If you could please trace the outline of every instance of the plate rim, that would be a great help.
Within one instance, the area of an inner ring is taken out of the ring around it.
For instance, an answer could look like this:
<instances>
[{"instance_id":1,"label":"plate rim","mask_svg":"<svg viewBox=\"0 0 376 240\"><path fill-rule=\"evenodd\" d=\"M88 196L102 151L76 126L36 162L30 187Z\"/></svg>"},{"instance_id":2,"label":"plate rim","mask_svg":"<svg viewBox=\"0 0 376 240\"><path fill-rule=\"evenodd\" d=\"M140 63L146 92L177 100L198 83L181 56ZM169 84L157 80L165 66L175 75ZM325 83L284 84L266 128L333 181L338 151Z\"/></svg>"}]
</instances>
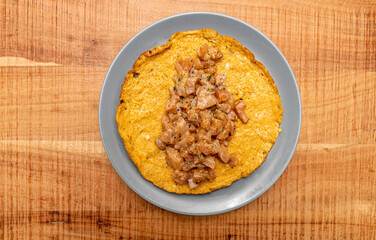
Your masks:
<instances>
[{"instance_id":1,"label":"plate rim","mask_svg":"<svg viewBox=\"0 0 376 240\"><path fill-rule=\"evenodd\" d=\"M220 13L205 11L191 11L172 15L161 19L145 27L128 40L125 45L121 48L115 57L106 73L101 89L100 94L98 108L98 119L101 141L106 153L108 159L118 175L126 184L130 188L138 195L150 203L162 209L179 214L193 216L207 216L220 214L232 211L240 208L252 202L258 198L271 188L278 180L285 171L291 160L296 150L297 145L299 141L301 131L302 119L302 105L300 91L295 75L288 61L279 48L265 34L255 27L246 22L232 16ZM298 129L295 141L290 153L287 159L278 172L259 193L255 194L244 202L235 206L220 210L209 212L189 212L182 210L177 210L160 204L156 201L147 197L134 186L119 173L119 169L116 164L116 163L111 160L109 151L104 140L104 135L102 125L103 124L101 118L102 100L104 93L104 88L109 77L109 74L114 66L115 63L121 54L134 39L149 29L160 23L171 19L189 15L212 15L226 18L245 25L262 36L268 43L272 45L282 58L286 65L292 77L294 86L295 86L297 92L299 112L298 121Z\"/></svg>"}]
</instances>

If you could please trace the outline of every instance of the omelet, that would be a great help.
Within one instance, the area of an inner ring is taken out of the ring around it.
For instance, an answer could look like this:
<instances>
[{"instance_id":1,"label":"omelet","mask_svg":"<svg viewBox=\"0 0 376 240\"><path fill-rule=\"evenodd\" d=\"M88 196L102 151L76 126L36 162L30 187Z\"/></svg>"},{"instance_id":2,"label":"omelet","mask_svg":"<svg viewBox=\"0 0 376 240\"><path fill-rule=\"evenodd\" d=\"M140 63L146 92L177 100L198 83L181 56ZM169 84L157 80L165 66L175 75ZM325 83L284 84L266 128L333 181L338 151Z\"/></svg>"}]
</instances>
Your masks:
<instances>
[{"instance_id":1,"label":"omelet","mask_svg":"<svg viewBox=\"0 0 376 240\"><path fill-rule=\"evenodd\" d=\"M175 33L166 44L157 47L141 54L125 77L120 96L120 102L117 109L116 119L119 133L124 142L125 147L130 158L137 167L144 178L166 191L181 194L204 194L230 185L239 178L246 177L263 163L281 131L280 126L283 115L283 111L279 94L272 78L262 63L255 60L254 55L236 40L230 37L221 35L210 29L203 29ZM246 105L245 113L250 118L246 124L239 121L235 122L236 131L229 142L227 148L228 152L236 154L238 158L237 165L233 167L218 160L214 169L216 177L211 181L204 181L194 188L190 188L187 184L182 185L175 182L172 177L174 170L167 164L165 151L157 147L155 143L157 138L162 132L162 124L161 119L164 114L166 103L169 98L169 89L175 85L173 78L177 73L175 67L176 61L181 58L195 58L200 47L205 44L214 46L220 50L224 56L216 63L217 73L226 73L226 87L236 101L243 101Z\"/></svg>"}]
</instances>

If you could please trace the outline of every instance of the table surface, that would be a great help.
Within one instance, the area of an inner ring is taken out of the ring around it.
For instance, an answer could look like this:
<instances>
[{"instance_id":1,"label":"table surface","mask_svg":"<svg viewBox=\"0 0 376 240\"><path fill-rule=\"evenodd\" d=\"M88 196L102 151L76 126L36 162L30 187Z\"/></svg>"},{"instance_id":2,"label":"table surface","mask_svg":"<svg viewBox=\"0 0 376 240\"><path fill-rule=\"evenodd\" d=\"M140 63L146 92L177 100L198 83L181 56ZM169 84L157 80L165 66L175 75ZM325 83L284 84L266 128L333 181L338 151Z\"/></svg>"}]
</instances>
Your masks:
<instances>
[{"instance_id":1,"label":"table surface","mask_svg":"<svg viewBox=\"0 0 376 240\"><path fill-rule=\"evenodd\" d=\"M376 1L368 1L286 0L280 1L260 0L246 1L204 0L178 1L158 0L98 1L10 1L0 0L0 191L0 239L72 238L147 239L247 239L266 238L373 239L376 234L376 25ZM117 53L129 39L146 26L162 18L187 11L209 11L227 14L238 18L256 27L268 36L282 51L291 65L300 87L303 109L303 120L299 144L290 164L276 184L257 200L235 211L214 216L198 217L180 215L163 210L145 201L131 190L120 178L108 160L101 141L98 123L98 104L101 87L107 70Z\"/></svg>"}]
</instances>

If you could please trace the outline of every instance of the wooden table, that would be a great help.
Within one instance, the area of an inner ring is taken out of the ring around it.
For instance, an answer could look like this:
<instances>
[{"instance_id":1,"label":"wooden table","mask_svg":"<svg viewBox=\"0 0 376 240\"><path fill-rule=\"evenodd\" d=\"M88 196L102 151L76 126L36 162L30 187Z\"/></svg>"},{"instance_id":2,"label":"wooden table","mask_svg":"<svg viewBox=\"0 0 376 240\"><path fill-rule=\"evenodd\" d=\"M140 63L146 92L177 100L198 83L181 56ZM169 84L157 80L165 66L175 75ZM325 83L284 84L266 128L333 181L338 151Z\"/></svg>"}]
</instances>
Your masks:
<instances>
[{"instance_id":1,"label":"wooden table","mask_svg":"<svg viewBox=\"0 0 376 240\"><path fill-rule=\"evenodd\" d=\"M141 239L266 239L286 238L293 239L307 238L328 239L375 239L376 229L376 1L310 0L300 1L238 0L233 3L224 0L188 1L151 0L105 1L21 1L0 0L0 187L0 239L72 239L76 238ZM282 51L291 65L299 84L303 106L303 120L300 139L295 155L281 178L263 195L255 201L235 211L214 216L202 217L185 216L162 210L139 197L122 181L108 160L101 141L98 124L98 103L101 86L108 68L117 53L132 36L148 25L162 18L185 11L211 11L231 15L249 23L264 32Z\"/></svg>"}]
</instances>

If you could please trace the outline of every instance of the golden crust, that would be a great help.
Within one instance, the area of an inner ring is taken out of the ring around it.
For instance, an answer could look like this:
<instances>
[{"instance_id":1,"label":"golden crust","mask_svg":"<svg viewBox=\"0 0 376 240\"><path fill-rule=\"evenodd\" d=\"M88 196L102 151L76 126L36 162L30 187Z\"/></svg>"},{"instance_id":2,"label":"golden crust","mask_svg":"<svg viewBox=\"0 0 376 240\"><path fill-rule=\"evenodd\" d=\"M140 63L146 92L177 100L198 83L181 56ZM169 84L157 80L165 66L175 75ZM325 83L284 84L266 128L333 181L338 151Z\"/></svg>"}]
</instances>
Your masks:
<instances>
[{"instance_id":1,"label":"golden crust","mask_svg":"<svg viewBox=\"0 0 376 240\"><path fill-rule=\"evenodd\" d=\"M193 194L200 194L210 192L230 185L239 178L247 176L262 164L281 130L279 126L282 119L283 111L277 89L272 78L262 63L256 61L253 54L236 40L230 37L220 35L212 29L202 29L175 33L166 44L145 52L134 62L133 69L128 72L122 87L120 98L120 103L117 109L116 119L120 136L123 140L129 156L138 168L143 177L152 182L157 186L170 192ZM215 171L217 176L212 182L202 182L196 189L191 189L186 185L177 185L172 179L171 175L173 171L166 163L164 152L156 147L154 141L161 131L161 118L164 112L165 104L168 98L168 88L173 86L172 78L176 73L174 69L175 60L179 57L193 57L196 53L196 49L205 43L219 47L224 56L217 64L219 73L227 73L227 87L236 100L241 99L247 104L246 112L251 120L246 124L236 123L236 132L228 147L230 153L235 152L239 157L239 165L233 168L218 161Z\"/></svg>"}]
</instances>

